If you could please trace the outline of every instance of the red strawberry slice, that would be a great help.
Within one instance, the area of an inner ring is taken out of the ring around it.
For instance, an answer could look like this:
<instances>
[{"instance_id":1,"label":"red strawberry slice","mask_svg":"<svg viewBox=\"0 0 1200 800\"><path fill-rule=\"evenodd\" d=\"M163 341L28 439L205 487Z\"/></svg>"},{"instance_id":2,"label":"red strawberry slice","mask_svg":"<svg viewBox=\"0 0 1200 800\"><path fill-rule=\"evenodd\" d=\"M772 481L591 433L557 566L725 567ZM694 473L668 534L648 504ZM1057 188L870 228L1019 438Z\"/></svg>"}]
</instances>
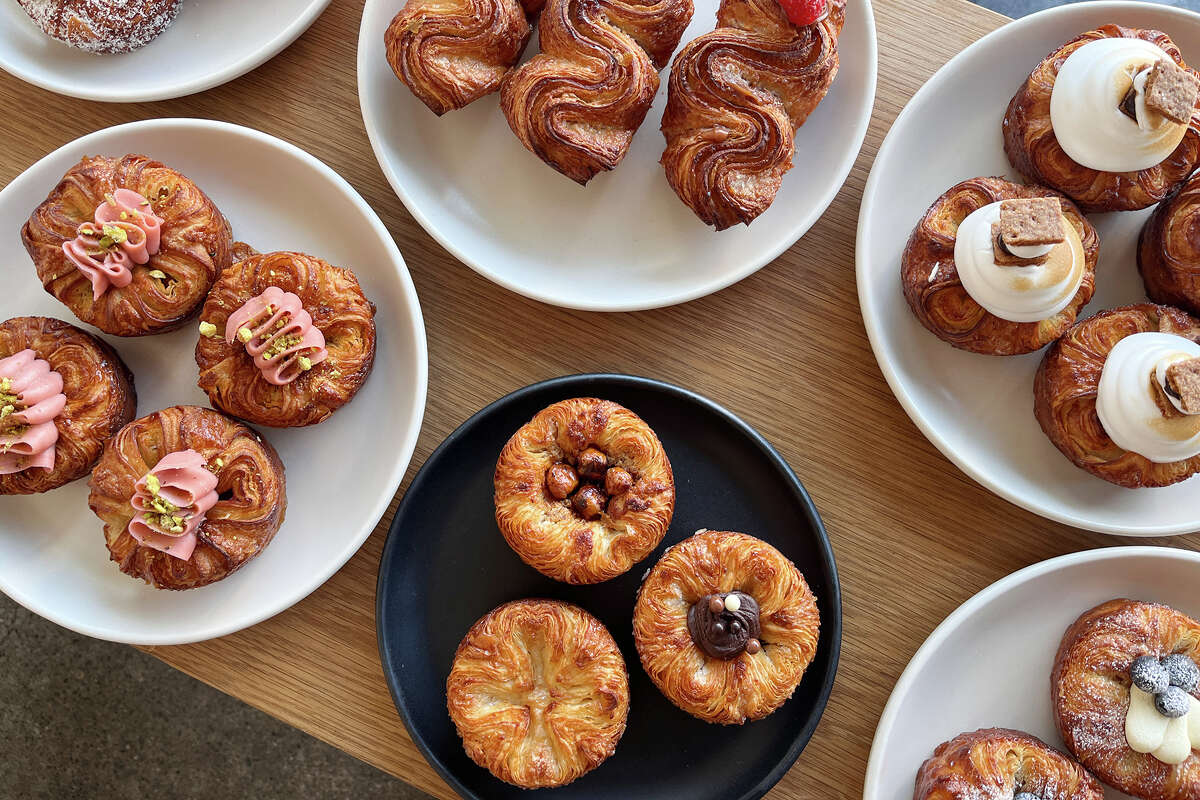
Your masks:
<instances>
[{"instance_id":1,"label":"red strawberry slice","mask_svg":"<svg viewBox=\"0 0 1200 800\"><path fill-rule=\"evenodd\" d=\"M792 25L805 26L813 24L825 16L827 0L778 0Z\"/></svg>"}]
</instances>

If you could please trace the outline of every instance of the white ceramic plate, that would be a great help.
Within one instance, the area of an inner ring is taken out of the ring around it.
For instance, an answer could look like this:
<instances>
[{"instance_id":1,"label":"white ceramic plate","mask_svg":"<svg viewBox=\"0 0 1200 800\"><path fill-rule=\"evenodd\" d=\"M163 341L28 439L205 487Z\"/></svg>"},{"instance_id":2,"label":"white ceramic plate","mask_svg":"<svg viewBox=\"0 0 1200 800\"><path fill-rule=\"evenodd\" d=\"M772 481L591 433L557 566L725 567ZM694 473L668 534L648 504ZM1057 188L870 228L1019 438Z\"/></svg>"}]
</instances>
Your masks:
<instances>
[{"instance_id":1,"label":"white ceramic plate","mask_svg":"<svg viewBox=\"0 0 1200 800\"><path fill-rule=\"evenodd\" d=\"M1057 648L1067 627L1085 611L1117 596L1166 604L1194 617L1200 616L1200 598L1194 590L1200 578L1200 554L1168 548L1120 547L1070 554L1036 564L999 580L964 603L934 630L909 663L892 692L876 730L864 787L864 800L912 800L916 771L937 745L960 733L986 727L1004 727L1027 731L1061 750L1065 748L1054 727L1049 678ZM1107 799L1128 797L1107 787Z\"/></svg>"},{"instance_id":2,"label":"white ceramic plate","mask_svg":"<svg viewBox=\"0 0 1200 800\"><path fill-rule=\"evenodd\" d=\"M128 102L160 100L187 95L220 85L256 68L288 46L314 22L331 0L184 0L177 19L161 36L135 52L116 55L92 55L46 37L14 0L0 1L0 68L28 82L61 94L95 101Z\"/></svg>"},{"instance_id":3,"label":"white ceramic plate","mask_svg":"<svg viewBox=\"0 0 1200 800\"><path fill-rule=\"evenodd\" d=\"M1173 37L1187 59L1200 60L1200 15L1180 9L1131 2L1095 2L1054 8L1008 24L976 42L941 68L916 94L897 119L881 147L864 192L857 237L857 276L861 310L876 358L896 397L930 441L972 478L1009 501L1051 519L1086 529L1125 535L1159 535L1189 532L1200 528L1200 481L1192 480L1164 489L1125 490L1076 468L1046 439L1033 415L1033 378L1042 353L1003 358L971 354L945 344L921 326L904 300L899 277L901 255L910 232L929 205L951 185L973 176L1002 175L1018 181L1002 150L1001 119L1012 94L1042 57L1070 38L1105 23L1163 29ZM1146 300L1134 257L1138 232L1149 211L1090 215L1101 239L1096 294L1080 318L1106 308Z\"/></svg>"},{"instance_id":4,"label":"white ceramic plate","mask_svg":"<svg viewBox=\"0 0 1200 800\"><path fill-rule=\"evenodd\" d=\"M358 73L360 101L367 131L384 174L416 220L450 253L494 282L532 298L560 306L599 311L629 311L664 306L704 296L748 276L787 249L818 219L839 191L861 147L874 103L877 52L870 0L849 0L844 30L840 40L840 71L829 93L796 136L796 167L786 175L775 203L748 227L740 226L718 233L701 223L670 189L658 160L665 146L659 127L666 100L668 70L664 70L659 92L624 161L612 172L598 175L584 188L556 172L523 147L510 130L495 93L438 119L392 73L384 54L383 32L405 0L366 0L360 33ZM686 42L714 28L717 0L697 0L693 21L680 41ZM538 52L536 35L525 53L527 58Z\"/></svg>"},{"instance_id":5,"label":"white ceramic plate","mask_svg":"<svg viewBox=\"0 0 1200 800\"><path fill-rule=\"evenodd\" d=\"M235 236L263 251L297 248L354 270L377 312L377 351L373 372L354 400L321 425L298 429L258 429L278 450L286 469L288 506L283 527L263 553L222 582L183 592L159 591L121 573L109 560L100 522L88 508L86 478L40 496L0 496L0 590L33 611L68 628L95 637L144 644L180 643L221 636L279 613L318 587L357 551L386 510L407 468L422 420L426 393L426 343L418 300L403 259L381 221L351 186L324 164L295 146L254 130L213 121L164 119L133 123L98 131L63 147L36 163L0 192L0 240L9 256L0 303L0 320L22 315L50 315L90 329L43 289L19 239L19 227L71 165L85 154L148 153L194 179L231 221ZM198 334L194 323L172 333L132 339L106 336L135 374L139 416L175 404L209 405L199 388L193 353Z\"/></svg>"}]
</instances>

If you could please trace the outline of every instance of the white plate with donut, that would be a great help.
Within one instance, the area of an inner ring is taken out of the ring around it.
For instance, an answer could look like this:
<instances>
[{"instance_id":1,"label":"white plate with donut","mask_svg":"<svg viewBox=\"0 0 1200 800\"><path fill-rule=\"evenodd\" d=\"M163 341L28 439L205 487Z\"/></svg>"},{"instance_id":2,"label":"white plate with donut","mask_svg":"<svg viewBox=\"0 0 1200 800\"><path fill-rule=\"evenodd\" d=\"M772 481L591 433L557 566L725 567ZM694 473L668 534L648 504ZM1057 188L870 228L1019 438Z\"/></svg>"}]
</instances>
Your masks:
<instances>
[{"instance_id":1,"label":"white plate with donut","mask_svg":"<svg viewBox=\"0 0 1200 800\"><path fill-rule=\"evenodd\" d=\"M740 224L718 233L700 221L672 190L659 163L665 143L659 128L665 105L670 67L660 72L660 89L624 160L613 171L599 174L583 187L547 166L514 136L500 108L498 93L482 97L465 108L436 117L394 75L385 57L384 32L405 0L366 0L361 26L358 55L358 84L364 123L382 170L414 218L453 256L494 282L520 294L558 306L597 311L630 311L671 305L710 294L748 276L780 255L813 225L836 196L859 152L869 121L875 94L877 48L870 0L849 0L839 46L840 68L829 92L796 135L795 167L786 174L774 204L748 226ZM714 28L717 0L698 0L681 45ZM536 31L524 58L539 52Z\"/></svg>"},{"instance_id":2,"label":"white plate with donut","mask_svg":"<svg viewBox=\"0 0 1200 800\"><path fill-rule=\"evenodd\" d=\"M1038 563L1003 578L967 600L937 626L913 656L894 687L876 729L865 780L863 800L912 800L917 770L939 744L963 732L992 727L1012 728L1030 733L1058 750L1065 748L1054 723L1049 680L1055 657L1066 628L1087 610L1117 597L1166 604L1194 618L1200 617L1200 600L1193 589L1200 579L1200 553L1160 547L1118 547L1074 553ZM1127 798L1125 794L1106 787L1106 799Z\"/></svg>"},{"instance_id":3,"label":"white plate with donut","mask_svg":"<svg viewBox=\"0 0 1200 800\"><path fill-rule=\"evenodd\" d=\"M862 315L876 358L897 399L928 439L969 476L1005 499L1045 517L1077 527L1114 534L1147 536L1185 533L1200 529L1200 481L1194 479L1161 489L1124 489L1078 469L1048 441L1033 414L1033 379L1044 350L1021 356L991 357L955 349L921 326L901 291L900 265L905 243L923 213L944 190L967 178L998 175L1020 182L1002 150L1001 119L1015 90L1045 55L1077 35L1108 23L1167 31L1187 59L1200 60L1200 15L1183 9L1135 2L1090 2L1057 7L1009 23L964 49L929 79L901 112L882 144L863 195L857 238L857 279ZM1079 315L1081 320L1100 310L1147 300L1135 263L1138 234L1148 210L1088 215L1101 237L1095 296Z\"/></svg>"},{"instance_id":4,"label":"white plate with donut","mask_svg":"<svg viewBox=\"0 0 1200 800\"><path fill-rule=\"evenodd\" d=\"M92 637L142 644L175 644L221 636L256 623L286 609L321 585L359 549L386 511L407 469L423 418L427 380L427 351L420 306L403 258L380 219L349 184L319 160L287 142L251 129L209 120L161 118L101 130L61 147L36 163L0 191L0 225L12 254L0 303L0 320L29 315L53 316L98 334L44 290L19 236L23 222L82 155L144 153L161 160L195 182L232 223L234 236L262 251L296 249L353 270L376 309L377 350L373 369L355 398L323 423L305 428L254 428L276 448L285 467L287 507L282 527L261 553L222 581L185 591L161 591L121 572L109 559L101 522L89 509L87 477L41 495L0 496L0 591L49 620ZM198 369L193 355L200 335L195 320L170 333L132 338L100 336L117 350L134 374L138 417L175 404L210 405L197 385Z\"/></svg>"},{"instance_id":5,"label":"white plate with donut","mask_svg":"<svg viewBox=\"0 0 1200 800\"><path fill-rule=\"evenodd\" d=\"M140 48L118 54L93 54L51 38L15 0L0 3L0 68L28 82L57 93L93 101L134 102L169 99L203 91L243 75L279 53L303 33L329 5L330 0L177 0L178 15L161 34ZM90 0L25 0L53 20L74 11L87 17ZM172 0L103 1L119 7L145 6L150 19L172 5Z\"/></svg>"}]
</instances>

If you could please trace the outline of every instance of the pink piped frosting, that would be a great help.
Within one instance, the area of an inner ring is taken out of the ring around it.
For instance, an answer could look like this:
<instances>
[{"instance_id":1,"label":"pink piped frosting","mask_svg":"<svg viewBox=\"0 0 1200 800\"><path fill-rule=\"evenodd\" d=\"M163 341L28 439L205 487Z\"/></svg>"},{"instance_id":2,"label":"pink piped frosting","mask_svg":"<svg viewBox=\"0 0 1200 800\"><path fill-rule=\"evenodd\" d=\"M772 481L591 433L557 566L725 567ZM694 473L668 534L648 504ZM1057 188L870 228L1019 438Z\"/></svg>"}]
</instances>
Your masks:
<instances>
[{"instance_id":1,"label":"pink piped frosting","mask_svg":"<svg viewBox=\"0 0 1200 800\"><path fill-rule=\"evenodd\" d=\"M162 219L153 213L148 201L137 192L123 188L115 190L96 210L94 222L86 222L80 225L75 239L65 242L62 246L65 255L92 283L94 300L98 299L112 286L123 288L132 281L132 265L146 264L160 249ZM100 243L105 225L123 230L126 240L108 248L102 247Z\"/></svg>"},{"instance_id":2,"label":"pink piped frosting","mask_svg":"<svg viewBox=\"0 0 1200 800\"><path fill-rule=\"evenodd\" d=\"M224 337L230 345L239 340L239 329L248 328L252 336L243 343L266 381L274 385L283 386L293 381L306 370L301 366L300 357L306 357L312 366L324 361L328 356L322 332L314 326L311 316L303 307L301 299L295 294L270 285L264 292L248 301L228 318Z\"/></svg>"},{"instance_id":3,"label":"pink piped frosting","mask_svg":"<svg viewBox=\"0 0 1200 800\"><path fill-rule=\"evenodd\" d=\"M0 391L0 395L15 396L16 401L0 401L0 437L0 474L12 474L31 468L52 469L55 463L56 445L59 433L54 421L63 411L67 400L61 375L52 369L47 361L38 357L33 349L26 349L0 360Z\"/></svg>"},{"instance_id":4,"label":"pink piped frosting","mask_svg":"<svg viewBox=\"0 0 1200 800\"><path fill-rule=\"evenodd\" d=\"M197 530L205 519L208 512L218 500L216 475L207 468L205 459L196 450L188 449L167 454L145 475L136 482L131 504L137 513L127 526L130 534L140 543L182 560L190 559L197 543ZM168 526L161 523L164 515L179 519L179 526ZM155 499L160 500L160 506L155 508ZM172 508L176 510L164 512L162 508ZM161 505L164 500L169 506Z\"/></svg>"}]
</instances>

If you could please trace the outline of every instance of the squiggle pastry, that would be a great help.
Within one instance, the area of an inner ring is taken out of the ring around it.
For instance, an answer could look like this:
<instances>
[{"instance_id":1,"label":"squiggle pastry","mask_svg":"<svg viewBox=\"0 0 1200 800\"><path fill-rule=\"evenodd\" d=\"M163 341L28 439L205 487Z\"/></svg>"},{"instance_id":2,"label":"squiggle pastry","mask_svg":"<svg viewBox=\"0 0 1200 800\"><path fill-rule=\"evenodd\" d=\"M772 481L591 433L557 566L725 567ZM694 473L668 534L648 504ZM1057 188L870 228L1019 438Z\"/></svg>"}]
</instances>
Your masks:
<instances>
[{"instance_id":1,"label":"squiggle pastry","mask_svg":"<svg viewBox=\"0 0 1200 800\"><path fill-rule=\"evenodd\" d=\"M1137 261L1147 295L1154 302L1178 307L1192 314L1200 314L1200 236L1195 235L1200 229L1200 174L1188 180L1177 193L1158 205L1143 227L1138 244Z\"/></svg>"},{"instance_id":2,"label":"squiggle pastry","mask_svg":"<svg viewBox=\"0 0 1200 800\"><path fill-rule=\"evenodd\" d=\"M125 287L132 281L132 265L146 264L159 250L162 219L152 213L149 201L136 192L126 189L117 189L96 208L94 222L85 222L79 226L76 238L62 244L64 255L92 282L94 300L98 299L110 286Z\"/></svg>"},{"instance_id":3,"label":"squiggle pastry","mask_svg":"<svg viewBox=\"0 0 1200 800\"><path fill-rule=\"evenodd\" d=\"M671 187L702 221L722 230L738 223L749 224L772 204L783 176L792 166L796 133L827 92L838 70L837 40L844 20L845 0L830 0L826 18L812 25L795 27L775 0L722 0L717 17L718 28L689 43L673 61L662 128L667 145L661 160Z\"/></svg>"},{"instance_id":4,"label":"squiggle pastry","mask_svg":"<svg viewBox=\"0 0 1200 800\"><path fill-rule=\"evenodd\" d=\"M328 357L324 336L314 325L311 317L296 294L271 286L229 316L226 324L225 339L231 345L236 341L241 341L265 380L276 386L286 385Z\"/></svg>"},{"instance_id":5,"label":"squiggle pastry","mask_svg":"<svg viewBox=\"0 0 1200 800\"><path fill-rule=\"evenodd\" d=\"M514 133L531 152L571 179L583 185L600 171L613 169L622 160L659 87L658 70L665 66L693 15L692 0L550 0L539 20L540 53L506 77L501 86L501 106Z\"/></svg>"},{"instance_id":6,"label":"squiggle pastry","mask_svg":"<svg viewBox=\"0 0 1200 800\"><path fill-rule=\"evenodd\" d=\"M196 531L218 499L216 475L210 470L203 456L191 448L164 455L152 469L136 482L131 504L137 513L129 524L129 533L140 543L185 561L190 558L197 542Z\"/></svg>"},{"instance_id":7,"label":"squiggle pastry","mask_svg":"<svg viewBox=\"0 0 1200 800\"><path fill-rule=\"evenodd\" d=\"M67 403L62 376L32 349L27 348L0 360L0 475L16 473L31 468L49 470L54 467L56 448L59 433L54 421L63 411Z\"/></svg>"}]
</instances>

